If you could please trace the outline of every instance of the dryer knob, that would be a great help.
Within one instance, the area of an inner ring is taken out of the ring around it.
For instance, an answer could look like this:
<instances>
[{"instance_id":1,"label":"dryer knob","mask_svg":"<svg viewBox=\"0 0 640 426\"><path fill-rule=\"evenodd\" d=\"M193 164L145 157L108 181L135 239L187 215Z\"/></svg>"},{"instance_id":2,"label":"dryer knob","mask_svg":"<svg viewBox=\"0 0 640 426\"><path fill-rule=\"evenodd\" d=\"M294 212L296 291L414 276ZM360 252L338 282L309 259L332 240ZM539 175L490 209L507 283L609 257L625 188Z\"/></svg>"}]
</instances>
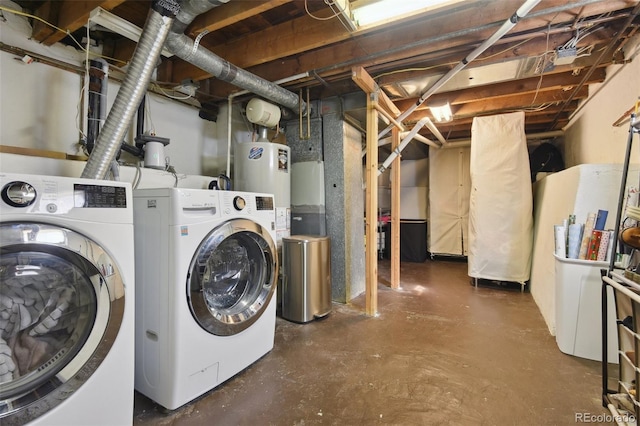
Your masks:
<instances>
[{"instance_id":1,"label":"dryer knob","mask_svg":"<svg viewBox=\"0 0 640 426\"><path fill-rule=\"evenodd\" d=\"M26 182L15 181L7 184L2 188L1 196L3 201L9 205L15 207L26 207L34 203L36 199L36 191L34 187Z\"/></svg>"},{"instance_id":2,"label":"dryer knob","mask_svg":"<svg viewBox=\"0 0 640 426\"><path fill-rule=\"evenodd\" d=\"M243 210L246 206L246 201L240 196L236 196L233 200L233 205L236 210L239 211Z\"/></svg>"}]
</instances>

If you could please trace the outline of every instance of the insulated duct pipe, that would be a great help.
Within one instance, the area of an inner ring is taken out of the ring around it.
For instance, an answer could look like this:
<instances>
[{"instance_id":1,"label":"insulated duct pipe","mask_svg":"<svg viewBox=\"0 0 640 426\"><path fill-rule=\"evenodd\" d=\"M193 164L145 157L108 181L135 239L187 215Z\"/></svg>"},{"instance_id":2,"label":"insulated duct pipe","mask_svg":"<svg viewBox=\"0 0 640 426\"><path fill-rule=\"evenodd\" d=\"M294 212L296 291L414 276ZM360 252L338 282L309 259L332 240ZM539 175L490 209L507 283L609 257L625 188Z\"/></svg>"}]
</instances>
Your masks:
<instances>
[{"instance_id":1,"label":"insulated duct pipe","mask_svg":"<svg viewBox=\"0 0 640 426\"><path fill-rule=\"evenodd\" d=\"M246 90L293 111L307 113L307 105L299 96L269 81L255 75L232 64L199 45L199 38L195 42L184 33L188 25L200 14L218 5L226 3L230 0L186 0L181 6L181 10L177 16L166 42L166 47L173 53L180 58L224 81Z\"/></svg>"},{"instance_id":2,"label":"insulated duct pipe","mask_svg":"<svg viewBox=\"0 0 640 426\"><path fill-rule=\"evenodd\" d=\"M116 157L136 110L147 90L153 71L156 67L165 41L179 7L177 0L154 0L135 52L129 64L129 68L100 134L95 147L82 173L81 178L105 179L111 163Z\"/></svg>"},{"instance_id":3,"label":"insulated duct pipe","mask_svg":"<svg viewBox=\"0 0 640 426\"><path fill-rule=\"evenodd\" d=\"M397 121L401 121L411 114L431 96L469 63L475 59L515 26L517 22L529 13L541 0L527 0L510 18L506 20L498 30L490 37L463 59L453 68L432 85L427 91L423 93L416 103L409 108L399 116L397 117ZM393 126L389 126L379 133L378 138L381 138L389 132Z\"/></svg>"},{"instance_id":4,"label":"insulated duct pipe","mask_svg":"<svg viewBox=\"0 0 640 426\"><path fill-rule=\"evenodd\" d=\"M419 131L430 119L427 116L416 123L412 129L404 138L400 143L392 152L378 169L378 176L382 174L390 165L412 139L416 136Z\"/></svg>"}]
</instances>

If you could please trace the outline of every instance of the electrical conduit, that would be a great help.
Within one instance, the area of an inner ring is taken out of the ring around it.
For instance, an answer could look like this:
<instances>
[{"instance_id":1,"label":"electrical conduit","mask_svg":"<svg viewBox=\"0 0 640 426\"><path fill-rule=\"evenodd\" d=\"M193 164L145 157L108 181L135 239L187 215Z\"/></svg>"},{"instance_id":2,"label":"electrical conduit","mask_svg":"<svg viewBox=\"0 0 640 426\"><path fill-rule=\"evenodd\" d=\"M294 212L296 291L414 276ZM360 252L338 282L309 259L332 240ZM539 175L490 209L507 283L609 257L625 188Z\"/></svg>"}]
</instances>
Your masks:
<instances>
[{"instance_id":1,"label":"electrical conduit","mask_svg":"<svg viewBox=\"0 0 640 426\"><path fill-rule=\"evenodd\" d=\"M432 95L468 64L478 57L482 53L514 27L518 21L528 14L541 0L527 0L510 18L506 20L496 32L462 60L453 68L432 85L427 91L423 93L417 102L397 117L397 121L402 121L412 113ZM379 133L378 138L381 138L389 132L393 126L389 126Z\"/></svg>"},{"instance_id":2,"label":"electrical conduit","mask_svg":"<svg viewBox=\"0 0 640 426\"><path fill-rule=\"evenodd\" d=\"M418 121L408 134L404 138L400 143L392 152L378 169L378 175L381 175L390 165L412 139L416 136L419 131L430 119L426 117Z\"/></svg>"}]
</instances>

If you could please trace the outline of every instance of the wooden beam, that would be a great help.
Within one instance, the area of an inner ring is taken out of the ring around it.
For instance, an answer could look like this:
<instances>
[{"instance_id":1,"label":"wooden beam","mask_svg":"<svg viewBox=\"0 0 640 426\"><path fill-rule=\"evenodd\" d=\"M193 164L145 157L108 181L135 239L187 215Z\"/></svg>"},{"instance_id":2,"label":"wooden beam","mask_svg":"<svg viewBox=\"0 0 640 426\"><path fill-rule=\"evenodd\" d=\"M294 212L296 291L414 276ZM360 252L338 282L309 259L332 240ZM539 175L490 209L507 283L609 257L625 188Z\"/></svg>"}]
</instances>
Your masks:
<instances>
[{"instance_id":1,"label":"wooden beam","mask_svg":"<svg viewBox=\"0 0 640 426\"><path fill-rule=\"evenodd\" d=\"M385 93L381 91L379 87L363 67L354 67L352 70L352 80L366 93L379 93L378 98L378 104L385 108L387 111L395 117L399 116L401 112Z\"/></svg>"},{"instance_id":2,"label":"wooden beam","mask_svg":"<svg viewBox=\"0 0 640 426\"><path fill-rule=\"evenodd\" d=\"M384 67L389 63L435 51L442 51L469 45L470 40L489 37L497 27L474 32L465 36L454 37L440 41L426 42L468 28L479 28L508 17L507 10L515 10L521 5L521 1L504 0L499 2L488 2L481 11L471 5L455 14L443 15L429 20L426 26L424 20L406 21L399 25L380 28L368 33L343 34L350 36L339 43L333 38L318 47L316 32L308 38L304 31L304 27L293 22L273 33L258 32L242 38L244 45L241 56L230 49L230 45L211 46L211 50L226 59L232 54L239 59L234 64L271 81L315 69L323 79L339 73L346 73L356 64L370 69ZM571 22L575 21L575 9L557 14L525 19L518 23L518 31L525 31L548 27L548 22L552 20L556 24L566 21ZM283 44L289 46L292 28L300 28L302 32L297 33L300 54L293 54L291 49L283 49L289 56L281 55L275 60L269 58L273 50L270 46L263 53L259 49L265 42L278 47L281 38L288 41ZM584 6L585 13L591 10L614 10L626 8L624 1L613 0ZM179 81L197 74L195 69L180 68L173 81ZM549 0L544 7L562 6L565 1ZM224 97L229 93L215 92L216 96ZM385 53L384 59L374 56L381 52ZM328 33L329 27L325 26L322 31ZM309 45L310 49L302 48L305 43Z\"/></svg>"},{"instance_id":3,"label":"wooden beam","mask_svg":"<svg viewBox=\"0 0 640 426\"><path fill-rule=\"evenodd\" d=\"M400 156L396 157L391 165L391 257L391 289L400 289L400 216L401 214L400 207L401 185L400 187L401 171L401 165ZM392 130L392 150L394 150L400 145L400 132L395 126Z\"/></svg>"},{"instance_id":4,"label":"wooden beam","mask_svg":"<svg viewBox=\"0 0 640 426\"><path fill-rule=\"evenodd\" d=\"M377 284L378 279L377 260L377 226L378 222L377 218L378 192L378 149L377 145L378 125L378 114L375 105L377 101L377 93L367 93L366 156L366 166L365 221L366 252L365 255L365 274L366 278L365 285L365 311L367 315L376 316L378 307Z\"/></svg>"},{"instance_id":5,"label":"wooden beam","mask_svg":"<svg viewBox=\"0 0 640 426\"><path fill-rule=\"evenodd\" d=\"M521 95L542 92L562 90L578 85L584 76L570 72L565 72L556 74L545 74L542 79L538 76L524 79L480 86L433 95L424 103L415 110L419 111L428 109L429 104L441 104L448 102L452 106L479 101L483 102L492 98L510 97L516 94ZM585 84L600 83L605 82L606 72L604 67L596 70ZM400 110L406 110L418 101L418 97L394 101Z\"/></svg>"},{"instance_id":6,"label":"wooden beam","mask_svg":"<svg viewBox=\"0 0 640 426\"><path fill-rule=\"evenodd\" d=\"M225 43L221 45L211 45L205 36L202 40L201 45L231 63L244 69L270 61L278 61L282 58L291 56L347 40L351 35L338 19L333 19L326 21L320 21L307 15L303 17L285 22ZM175 59L173 82L188 78L196 80L212 77L209 73L181 60Z\"/></svg>"},{"instance_id":7,"label":"wooden beam","mask_svg":"<svg viewBox=\"0 0 640 426\"><path fill-rule=\"evenodd\" d=\"M454 115L465 116L475 116L479 114L485 114L490 111L495 111L511 109L526 109L540 107L549 104L560 103L568 99L572 92L567 91L557 90L558 91L548 92L520 94L478 102L473 102L465 104L457 108L452 108ZM584 85L574 97L576 99L586 99L588 96L588 87Z\"/></svg>"},{"instance_id":8,"label":"wooden beam","mask_svg":"<svg viewBox=\"0 0 640 426\"><path fill-rule=\"evenodd\" d=\"M365 196L365 237L366 241L365 258L365 310L367 315L377 315L377 283L378 279L377 262L377 244L378 222L377 212L378 202L378 104L381 97L379 89L368 74L362 67L352 69L352 79L367 95L366 128L366 155L365 178L366 183Z\"/></svg>"},{"instance_id":9,"label":"wooden beam","mask_svg":"<svg viewBox=\"0 0 640 426\"><path fill-rule=\"evenodd\" d=\"M378 112L384 116L390 123L394 125L394 127L400 130L400 131L404 131L406 130L404 125L400 122L396 120L395 116L391 115L386 109L377 104L376 103L376 108Z\"/></svg>"},{"instance_id":10,"label":"wooden beam","mask_svg":"<svg viewBox=\"0 0 640 426\"><path fill-rule=\"evenodd\" d=\"M191 25L187 28L186 33L194 37L205 30L211 32L216 31L231 25L240 21L260 14L293 1L294 0L261 0L257 1L233 1L210 10L206 13L200 15L195 18Z\"/></svg>"},{"instance_id":11,"label":"wooden beam","mask_svg":"<svg viewBox=\"0 0 640 426\"><path fill-rule=\"evenodd\" d=\"M0 145L0 153L16 154L28 156L32 156L48 158L59 159L88 160L86 156L71 155L63 152L54 151L31 148L27 148L7 145Z\"/></svg>"},{"instance_id":12,"label":"wooden beam","mask_svg":"<svg viewBox=\"0 0 640 426\"><path fill-rule=\"evenodd\" d=\"M60 4L53 6L46 3L36 10L35 15L44 20L66 31L73 32L87 24L90 12L97 7L101 7L109 11L126 1L124 0L97 0L79 1L68 0L56 2ZM37 30L41 27L34 27L33 39L37 41L49 46L63 39L67 34L61 31L52 31ZM56 20L51 22L52 18Z\"/></svg>"},{"instance_id":13,"label":"wooden beam","mask_svg":"<svg viewBox=\"0 0 640 426\"><path fill-rule=\"evenodd\" d=\"M37 41L45 40L53 35L57 30L44 22L47 22L55 25L59 20L59 10L62 3L58 2L47 1L35 11L35 15L42 20L34 19L33 24L31 38Z\"/></svg>"}]
</instances>

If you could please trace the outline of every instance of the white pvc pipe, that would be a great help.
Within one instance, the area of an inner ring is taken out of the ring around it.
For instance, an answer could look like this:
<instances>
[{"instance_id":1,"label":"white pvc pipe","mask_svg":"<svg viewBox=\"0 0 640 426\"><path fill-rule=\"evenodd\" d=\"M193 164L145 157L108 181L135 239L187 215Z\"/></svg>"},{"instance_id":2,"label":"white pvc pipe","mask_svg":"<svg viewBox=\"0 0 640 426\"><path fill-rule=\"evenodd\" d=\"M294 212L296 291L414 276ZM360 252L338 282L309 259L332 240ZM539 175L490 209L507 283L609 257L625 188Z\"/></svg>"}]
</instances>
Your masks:
<instances>
[{"instance_id":1,"label":"white pvc pipe","mask_svg":"<svg viewBox=\"0 0 640 426\"><path fill-rule=\"evenodd\" d=\"M445 139L441 133L437 128L434 123L430 120L429 120L426 125L432 133L439 140L442 145L446 144L446 140Z\"/></svg>"},{"instance_id":2,"label":"white pvc pipe","mask_svg":"<svg viewBox=\"0 0 640 426\"><path fill-rule=\"evenodd\" d=\"M516 25L517 21L522 18L540 2L540 0L526 0L524 4L508 19L502 25L495 33L474 50L442 77L431 86L426 92L422 94L418 101L397 117L397 121L402 121L412 113L430 97L434 93L439 89L468 64L476 58ZM381 138L391 130L392 126L388 126L378 134L378 138Z\"/></svg>"},{"instance_id":3,"label":"white pvc pipe","mask_svg":"<svg viewBox=\"0 0 640 426\"><path fill-rule=\"evenodd\" d=\"M414 139L424 143L435 148L441 148L441 145L439 145L435 142L419 134L414 135Z\"/></svg>"},{"instance_id":4,"label":"white pvc pipe","mask_svg":"<svg viewBox=\"0 0 640 426\"><path fill-rule=\"evenodd\" d=\"M381 175L389 166L401 152L412 139L416 136L418 132L426 123L429 118L425 117L416 123L416 124L408 134L404 138L378 169L378 175Z\"/></svg>"}]
</instances>

